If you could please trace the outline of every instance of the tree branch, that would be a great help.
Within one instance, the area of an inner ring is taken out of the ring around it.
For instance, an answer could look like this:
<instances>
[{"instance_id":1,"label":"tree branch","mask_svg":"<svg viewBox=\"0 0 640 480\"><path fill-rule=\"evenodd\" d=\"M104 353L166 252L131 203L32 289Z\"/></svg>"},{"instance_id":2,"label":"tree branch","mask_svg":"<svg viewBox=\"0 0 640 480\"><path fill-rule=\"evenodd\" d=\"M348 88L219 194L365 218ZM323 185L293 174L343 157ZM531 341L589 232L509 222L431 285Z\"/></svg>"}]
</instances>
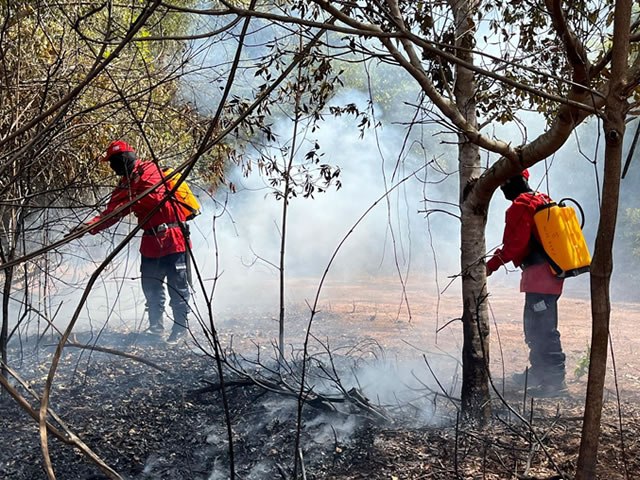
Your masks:
<instances>
[{"instance_id":1,"label":"tree branch","mask_svg":"<svg viewBox=\"0 0 640 480\"><path fill-rule=\"evenodd\" d=\"M590 80L590 64L584 46L567 24L565 16L562 10L562 0L545 0L545 4L552 20L552 23L559 37L563 43L568 60L573 69L573 80L584 88L588 87Z\"/></svg>"}]
</instances>

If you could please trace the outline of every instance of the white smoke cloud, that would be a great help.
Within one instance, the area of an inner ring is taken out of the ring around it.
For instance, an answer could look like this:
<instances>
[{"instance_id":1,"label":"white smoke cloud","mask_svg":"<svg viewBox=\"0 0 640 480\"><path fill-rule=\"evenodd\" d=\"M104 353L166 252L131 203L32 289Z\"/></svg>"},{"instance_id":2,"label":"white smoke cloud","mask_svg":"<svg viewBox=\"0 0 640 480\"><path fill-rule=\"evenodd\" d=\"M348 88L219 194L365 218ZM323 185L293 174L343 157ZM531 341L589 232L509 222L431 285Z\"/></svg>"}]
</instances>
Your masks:
<instances>
[{"instance_id":1,"label":"white smoke cloud","mask_svg":"<svg viewBox=\"0 0 640 480\"><path fill-rule=\"evenodd\" d=\"M317 193L313 199L295 198L290 201L286 243L286 271L289 279L301 276L314 279L312 286L317 283L337 246L367 209L376 202L397 179L391 178L404 133L401 127L388 125L378 131L379 148L371 131L362 140L356 127L349 118L328 118L308 141L318 141L324 156L322 161L341 168L342 189L330 188L327 192ZM278 271L267 263L277 264L279 260L282 202L276 200L263 177L254 172L247 178L232 174L230 180L238 186L238 193L230 195L227 207L230 213L216 222L216 233L219 244L221 276L217 298L217 306L242 304L244 299L251 299L252 303L277 298ZM408 265L417 275L433 274L433 263L427 237L425 217L417 211L424 208L422 183L413 177L388 197L377 205L353 232L339 252L329 275L329 280L346 281L394 274L396 259L403 271ZM450 267L456 263L458 254L455 219L449 217L434 220L433 234L440 239L447 239L448 247L439 260ZM212 256L204 252L211 248L210 238L202 238L193 247L199 260L205 260L204 271L213 271ZM276 127L277 134L283 139L291 135L289 125L281 124ZM364 97L350 92L349 101L367 102ZM202 218L195 221L204 232L211 231ZM385 152L386 162L383 167L378 148ZM392 225L396 243L396 254L389 225ZM218 201L223 202L227 192L219 192ZM214 215L209 204L204 217ZM304 298L311 298L314 292L309 289ZM440 147L434 142L434 157ZM383 171L388 175L385 187ZM434 191L435 198L443 194ZM414 157L412 165L419 165ZM404 172L412 171L406 166Z\"/></svg>"}]
</instances>

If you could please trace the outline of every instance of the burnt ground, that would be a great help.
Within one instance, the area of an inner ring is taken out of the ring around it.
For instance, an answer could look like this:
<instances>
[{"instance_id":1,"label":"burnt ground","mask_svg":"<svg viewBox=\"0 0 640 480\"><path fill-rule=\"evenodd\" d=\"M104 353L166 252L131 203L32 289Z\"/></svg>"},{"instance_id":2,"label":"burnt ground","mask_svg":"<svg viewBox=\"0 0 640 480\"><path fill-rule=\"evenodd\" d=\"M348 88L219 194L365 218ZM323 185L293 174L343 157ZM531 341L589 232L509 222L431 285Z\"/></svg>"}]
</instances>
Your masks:
<instances>
[{"instance_id":1,"label":"burnt ground","mask_svg":"<svg viewBox=\"0 0 640 480\"><path fill-rule=\"evenodd\" d=\"M561 471L570 479L575 471L581 430L586 376L571 374L568 396L558 399L532 399L496 378L492 424L483 431L456 423L456 400L446 400L437 385L430 381L427 365L415 373L422 354L447 358L459 347L453 339L422 350L399 348L411 344L426 345L434 330L419 329L420 316L432 306L414 304L411 322L393 315L396 304L385 310L381 300L369 304L349 295L344 301L335 300L318 319L320 332L337 331L311 348L318 359L311 371L325 377L331 375L331 358L339 372L351 372L365 364L392 360L400 376L404 354L419 361L408 367L422 380L408 389L413 396L397 396L395 401L372 396L364 374L355 384L389 417L385 421L347 402L333 404L335 411L330 411L320 402L304 408L300 447L306 479L461 479L560 478ZM174 347L134 332L108 330L76 335L77 343L109 347L146 360L148 364L118 355L70 347L66 349L52 389L51 407L84 442L126 479L228 479L230 455L225 416L214 361L190 340ZM231 383L237 377L230 372L226 389L233 435L234 466L238 479L291 478L296 431L296 398L254 386ZM637 348L621 341L615 349L617 374L607 385L599 456L598 479L635 478L640 469ZM0 401L0 478L23 480L45 479L37 425L5 394ZM222 344L247 353L261 351L262 368L255 363L243 364L249 373L269 375L273 320L253 313L225 317L220 329ZM504 308L515 300L496 297L492 310L509 310L510 315L498 320L500 345L492 345L494 370L507 376L524 363L518 312ZM47 337L14 343L9 361L36 392L41 392L54 348L54 339ZM561 305L569 372L580 368L590 324L584 321L586 301L567 298ZM57 479L97 479L106 477L77 450L50 436L49 448ZM633 338L640 311L637 304L624 304L612 318L613 339ZM458 371L434 360L429 365L439 372L444 389L455 388ZM306 324L304 312L299 312L289 327L302 333ZM382 371L377 379L374 368L374 386L383 383ZM445 324L448 305L439 305ZM300 358L299 351L290 349L288 356ZM345 373L345 385L355 382ZM322 356L325 346L334 354Z\"/></svg>"}]
</instances>

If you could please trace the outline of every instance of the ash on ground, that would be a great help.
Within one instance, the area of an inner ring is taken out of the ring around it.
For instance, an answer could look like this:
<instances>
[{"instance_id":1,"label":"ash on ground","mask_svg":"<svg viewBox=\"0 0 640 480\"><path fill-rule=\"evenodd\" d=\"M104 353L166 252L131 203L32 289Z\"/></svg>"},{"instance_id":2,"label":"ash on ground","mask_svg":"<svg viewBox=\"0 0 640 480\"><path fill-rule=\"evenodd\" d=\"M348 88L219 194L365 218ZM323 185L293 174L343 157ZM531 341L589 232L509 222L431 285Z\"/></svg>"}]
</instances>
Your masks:
<instances>
[{"instance_id":1,"label":"ash on ground","mask_svg":"<svg viewBox=\"0 0 640 480\"><path fill-rule=\"evenodd\" d=\"M393 403L386 399L368 398L360 382L368 381L354 372L368 364L362 355L335 354L330 362L309 361L308 372L318 380L314 389L305 391L306 403L301 416L299 450L295 449L298 430L297 369L294 351L280 390L259 381L277 370L267 359L248 363L227 356L257 380L257 385L225 369L228 417L224 409L215 359L195 346L192 340L175 346L137 333L104 332L96 338L88 334L75 337L76 346L66 347L54 380L50 406L89 447L126 480L166 479L217 480L229 478L232 459L237 479L291 479L295 460L299 478L322 479L514 478L518 475L545 478L560 474L570 475L575 469L581 426L582 397L578 396L524 403L517 392L505 392L509 408L497 398L493 424L482 431L462 426L456 414L457 401L428 385L406 389L411 394ZM37 423L3 392L1 425L0 478L23 480L45 479ZM634 404L624 405L624 429L620 433L616 401L610 401L605 410L600 466L604 478L625 478L625 472L640 471L640 457L637 444L638 413ZM13 345L9 362L36 393L42 392L55 346L52 338L29 339ZM48 435L53 469L60 479L96 479L108 478L76 449ZM91 345L126 353L128 357L109 351L84 350L81 345ZM38 409L38 402L16 381L16 388ZM417 362L410 376L428 378L428 369L417 371ZM344 371L344 384L336 384L335 371ZM230 422L233 441L230 450L227 418ZM339 401L340 388L346 400Z\"/></svg>"}]
</instances>

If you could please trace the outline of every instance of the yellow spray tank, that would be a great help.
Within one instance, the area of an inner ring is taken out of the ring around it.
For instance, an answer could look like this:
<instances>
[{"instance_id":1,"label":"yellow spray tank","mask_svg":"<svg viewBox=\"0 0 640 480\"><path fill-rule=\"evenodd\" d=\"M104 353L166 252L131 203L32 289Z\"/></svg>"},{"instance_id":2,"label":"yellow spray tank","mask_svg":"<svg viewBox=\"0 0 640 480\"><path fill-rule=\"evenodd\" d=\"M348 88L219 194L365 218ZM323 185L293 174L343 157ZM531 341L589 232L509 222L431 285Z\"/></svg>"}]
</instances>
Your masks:
<instances>
[{"instance_id":1,"label":"yellow spray tank","mask_svg":"<svg viewBox=\"0 0 640 480\"><path fill-rule=\"evenodd\" d=\"M584 213L576 201L566 198L557 203L553 202L539 207L534 215L534 220L541 244L552 268L557 277L563 278L578 275L589 271L591 260L590 253L582 232L582 227L578 221L575 209L563 203L568 199L578 206L584 222Z\"/></svg>"},{"instance_id":2,"label":"yellow spray tank","mask_svg":"<svg viewBox=\"0 0 640 480\"><path fill-rule=\"evenodd\" d=\"M191 220L201 213L201 206L186 181L182 181L182 182L174 193L179 208L183 210L186 220ZM174 169L170 168L163 169L163 173L166 177L167 189L171 192L175 187L176 183L182 178L179 172L171 175Z\"/></svg>"}]
</instances>

